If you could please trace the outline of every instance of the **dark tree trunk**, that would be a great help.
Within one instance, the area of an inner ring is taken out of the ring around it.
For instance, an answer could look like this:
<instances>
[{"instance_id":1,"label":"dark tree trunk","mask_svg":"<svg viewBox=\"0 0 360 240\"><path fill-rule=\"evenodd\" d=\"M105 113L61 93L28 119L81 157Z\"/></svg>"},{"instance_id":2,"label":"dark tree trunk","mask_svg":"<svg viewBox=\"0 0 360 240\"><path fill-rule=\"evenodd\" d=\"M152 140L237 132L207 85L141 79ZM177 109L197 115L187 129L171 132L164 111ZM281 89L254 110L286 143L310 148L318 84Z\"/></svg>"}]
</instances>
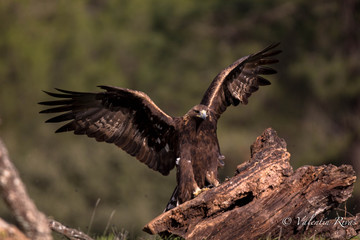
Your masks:
<instances>
[{"instance_id":1,"label":"dark tree trunk","mask_svg":"<svg viewBox=\"0 0 360 240\"><path fill-rule=\"evenodd\" d=\"M173 234L188 239L256 239L268 237L298 238L305 236L321 235L328 238L339 239L346 239L357 235L360 230L360 215L331 219L325 216L329 211L345 201L351 196L356 177L352 167L348 165L337 167L332 165L314 166L304 166L294 171L290 164L290 155L287 151L285 141L277 136L276 131L267 128L251 147L251 160L238 166L234 177L227 180L219 186L203 193L197 197L171 210L160 215L145 226L144 231L153 234L168 235Z\"/></svg>"}]
</instances>

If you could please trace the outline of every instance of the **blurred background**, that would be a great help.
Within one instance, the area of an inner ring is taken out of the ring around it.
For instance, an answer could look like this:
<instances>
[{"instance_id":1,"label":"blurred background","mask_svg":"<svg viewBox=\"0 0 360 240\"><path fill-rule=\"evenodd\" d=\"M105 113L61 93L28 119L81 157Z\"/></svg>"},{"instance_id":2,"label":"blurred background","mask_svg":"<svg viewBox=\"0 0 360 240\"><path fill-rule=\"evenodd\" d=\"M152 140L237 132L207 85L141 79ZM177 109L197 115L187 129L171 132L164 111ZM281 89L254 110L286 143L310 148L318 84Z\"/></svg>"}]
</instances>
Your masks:
<instances>
[{"instance_id":1,"label":"blurred background","mask_svg":"<svg viewBox=\"0 0 360 240\"><path fill-rule=\"evenodd\" d=\"M360 176L360 3L355 0L284 1L220 0L197 1L139 0L104 1L98 0L60 1L24 1L2 0L0 6L0 136L7 146L11 157L37 206L46 214L67 225L95 235L102 235L109 223L109 232L127 230L132 238L147 236L141 230L144 225L162 212L176 184L174 171L167 178L150 169L114 146L71 134L53 134L60 125L43 124L48 116L37 114L43 108L36 103L50 99L40 90L51 90L55 87L80 91L97 91L96 85L112 85L145 91L158 106L170 115L181 116L200 101L204 92L217 73L237 59L260 50L271 43L280 41L283 52L277 65L278 74L271 77L272 85L261 89L251 97L248 106L230 107L219 120L218 133L222 152L226 157L226 165L220 172L221 179L233 175L237 165L249 159L249 147L267 126L274 128L287 142L292 165L295 169L303 165L351 164ZM358 179L353 196L346 204L348 213L360 212L360 184ZM4 204L0 201L0 216L8 221L13 221Z\"/></svg>"}]
</instances>

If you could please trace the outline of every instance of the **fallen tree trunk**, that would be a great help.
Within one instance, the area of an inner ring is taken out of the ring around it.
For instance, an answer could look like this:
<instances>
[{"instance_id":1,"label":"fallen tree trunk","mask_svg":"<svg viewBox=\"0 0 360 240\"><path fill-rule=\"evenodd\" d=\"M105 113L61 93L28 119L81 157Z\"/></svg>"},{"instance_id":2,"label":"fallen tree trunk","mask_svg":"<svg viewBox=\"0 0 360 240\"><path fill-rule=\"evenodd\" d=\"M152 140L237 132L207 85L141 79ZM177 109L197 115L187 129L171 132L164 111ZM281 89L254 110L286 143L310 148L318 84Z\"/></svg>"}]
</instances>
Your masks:
<instances>
[{"instance_id":1,"label":"fallen tree trunk","mask_svg":"<svg viewBox=\"0 0 360 240\"><path fill-rule=\"evenodd\" d=\"M337 239L347 239L357 235L360 230L360 214L355 216L332 219L324 218L327 212L345 201L351 196L356 178L352 167L347 165L338 167L331 165L315 166L305 166L294 171L290 164L290 155L287 151L285 141L277 136L276 131L267 128L251 147L251 159L237 167L235 176L216 187L201 194L197 197L161 215L154 219L144 227L144 231L153 234L168 235L172 234L180 236L186 239L258 239L263 237L294 238L299 238L303 236L322 235L326 237Z\"/></svg>"}]
</instances>

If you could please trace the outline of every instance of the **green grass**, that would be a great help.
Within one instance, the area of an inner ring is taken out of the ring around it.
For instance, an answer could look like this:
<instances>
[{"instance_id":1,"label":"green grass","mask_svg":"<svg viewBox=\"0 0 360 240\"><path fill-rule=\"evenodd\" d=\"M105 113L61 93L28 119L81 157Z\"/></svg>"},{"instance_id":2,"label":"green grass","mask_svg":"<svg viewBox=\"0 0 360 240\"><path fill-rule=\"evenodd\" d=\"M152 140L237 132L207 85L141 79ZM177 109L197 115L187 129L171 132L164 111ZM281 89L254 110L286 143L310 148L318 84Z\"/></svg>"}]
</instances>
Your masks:
<instances>
[{"instance_id":1,"label":"green grass","mask_svg":"<svg viewBox=\"0 0 360 240\"><path fill-rule=\"evenodd\" d=\"M112 233L106 236L101 236L94 238L97 240L127 240L129 239L129 235L127 231L124 230L118 233Z\"/></svg>"}]
</instances>

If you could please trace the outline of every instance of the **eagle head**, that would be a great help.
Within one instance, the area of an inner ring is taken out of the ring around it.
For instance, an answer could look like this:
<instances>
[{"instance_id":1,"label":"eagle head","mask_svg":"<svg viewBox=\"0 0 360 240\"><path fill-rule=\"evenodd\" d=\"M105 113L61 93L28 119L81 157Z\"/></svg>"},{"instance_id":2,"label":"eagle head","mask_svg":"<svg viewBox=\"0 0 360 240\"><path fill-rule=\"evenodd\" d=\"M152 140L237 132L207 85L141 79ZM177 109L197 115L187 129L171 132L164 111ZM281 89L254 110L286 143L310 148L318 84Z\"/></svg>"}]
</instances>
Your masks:
<instances>
[{"instance_id":1,"label":"eagle head","mask_svg":"<svg viewBox=\"0 0 360 240\"><path fill-rule=\"evenodd\" d=\"M195 116L202 118L204 121L207 117L207 113L206 110L200 110L198 114Z\"/></svg>"},{"instance_id":2,"label":"eagle head","mask_svg":"<svg viewBox=\"0 0 360 240\"><path fill-rule=\"evenodd\" d=\"M203 105L199 104L201 105L197 105L190 110L188 114L191 116L202 119L203 120L207 119L209 115L208 116L208 111L207 106Z\"/></svg>"}]
</instances>

